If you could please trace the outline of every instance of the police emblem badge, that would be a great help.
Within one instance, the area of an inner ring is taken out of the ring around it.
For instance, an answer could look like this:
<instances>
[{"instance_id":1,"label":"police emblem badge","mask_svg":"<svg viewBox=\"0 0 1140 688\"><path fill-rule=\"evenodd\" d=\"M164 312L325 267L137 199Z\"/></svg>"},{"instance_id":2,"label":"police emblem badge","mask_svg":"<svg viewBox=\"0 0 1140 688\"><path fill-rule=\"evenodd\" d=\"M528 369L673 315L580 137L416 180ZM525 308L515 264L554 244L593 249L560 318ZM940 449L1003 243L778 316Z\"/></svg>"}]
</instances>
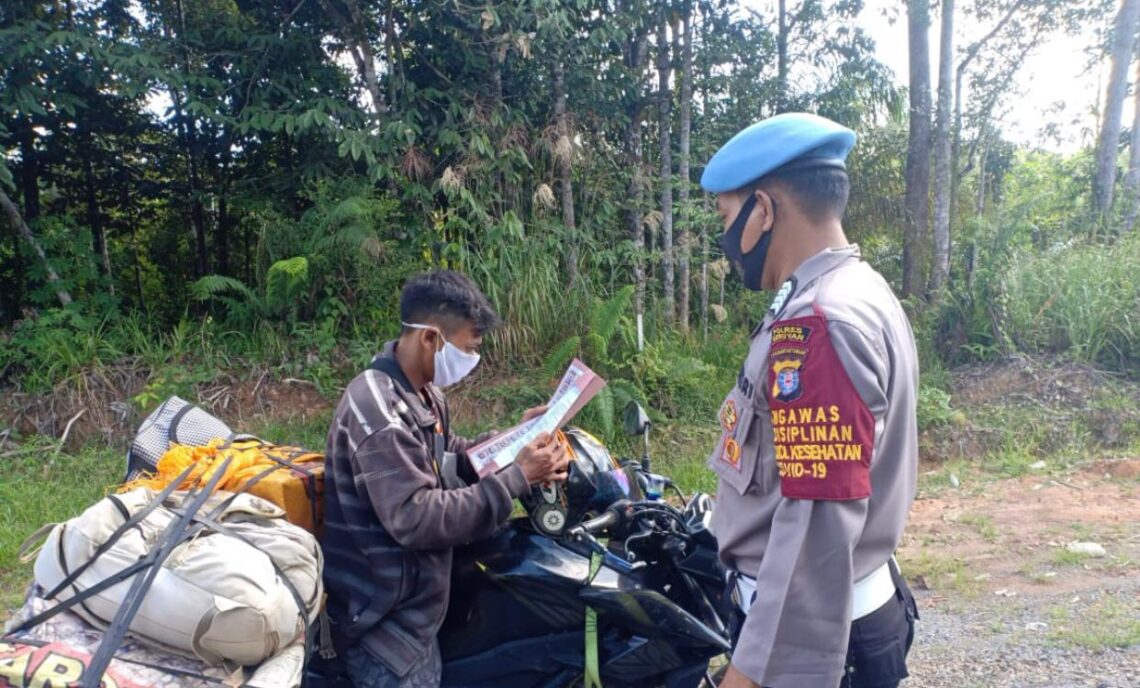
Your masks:
<instances>
[{"instance_id":1,"label":"police emblem badge","mask_svg":"<svg viewBox=\"0 0 1140 688\"><path fill-rule=\"evenodd\" d=\"M772 391L772 396L777 400L786 403L799 398L803 394L801 373L805 351L798 349L788 349L781 352L772 364L775 381Z\"/></svg>"}]
</instances>

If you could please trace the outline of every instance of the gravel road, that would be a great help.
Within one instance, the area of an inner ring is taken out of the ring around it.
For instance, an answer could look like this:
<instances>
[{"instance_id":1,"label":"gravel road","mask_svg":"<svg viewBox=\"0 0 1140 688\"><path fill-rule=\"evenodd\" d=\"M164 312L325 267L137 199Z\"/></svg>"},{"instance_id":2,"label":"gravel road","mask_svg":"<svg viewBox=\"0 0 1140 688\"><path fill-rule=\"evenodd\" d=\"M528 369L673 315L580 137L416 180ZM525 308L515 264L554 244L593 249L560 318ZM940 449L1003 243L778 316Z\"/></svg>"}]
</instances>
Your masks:
<instances>
[{"instance_id":1,"label":"gravel road","mask_svg":"<svg viewBox=\"0 0 1140 688\"><path fill-rule=\"evenodd\" d=\"M931 594L918 593L922 619L909 660L911 678L902 685L907 688L1140 688L1140 644L1124 648L1111 647L1115 639L1140 636L1140 579L1135 579L1108 592L1068 593L1004 599L998 603L993 596L958 602L954 607L931 605Z\"/></svg>"}]
</instances>

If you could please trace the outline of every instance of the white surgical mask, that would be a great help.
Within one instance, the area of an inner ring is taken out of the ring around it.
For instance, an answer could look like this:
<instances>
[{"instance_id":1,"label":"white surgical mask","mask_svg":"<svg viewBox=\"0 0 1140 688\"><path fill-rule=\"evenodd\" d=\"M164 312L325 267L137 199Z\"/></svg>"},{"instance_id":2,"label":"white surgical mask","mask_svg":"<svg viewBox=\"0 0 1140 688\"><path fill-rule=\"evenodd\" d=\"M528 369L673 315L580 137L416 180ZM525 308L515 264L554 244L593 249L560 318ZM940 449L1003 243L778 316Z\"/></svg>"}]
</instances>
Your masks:
<instances>
[{"instance_id":1,"label":"white surgical mask","mask_svg":"<svg viewBox=\"0 0 1140 688\"><path fill-rule=\"evenodd\" d=\"M433 383L440 388L446 388L456 384L469 374L478 364L480 360L480 355L476 353L468 353L451 344L437 327L421 324L401 323L406 327L425 330L434 330L439 333L444 342L444 347L436 351L434 357L434 370Z\"/></svg>"}]
</instances>

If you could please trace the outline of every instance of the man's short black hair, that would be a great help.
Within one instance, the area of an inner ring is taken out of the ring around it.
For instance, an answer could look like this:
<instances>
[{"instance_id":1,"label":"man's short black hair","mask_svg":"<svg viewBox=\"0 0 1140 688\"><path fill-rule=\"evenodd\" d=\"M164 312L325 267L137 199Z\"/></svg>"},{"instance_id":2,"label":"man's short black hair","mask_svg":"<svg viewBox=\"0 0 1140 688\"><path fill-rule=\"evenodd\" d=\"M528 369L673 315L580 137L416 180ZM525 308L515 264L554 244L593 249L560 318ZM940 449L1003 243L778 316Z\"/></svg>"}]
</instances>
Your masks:
<instances>
[{"instance_id":1,"label":"man's short black hair","mask_svg":"<svg viewBox=\"0 0 1140 688\"><path fill-rule=\"evenodd\" d=\"M400 305L401 321L410 324L436 324L447 334L466 324L470 324L479 336L500 325L501 321L488 299L471 279L460 273L448 270L439 270L414 276L407 281L401 294Z\"/></svg>"},{"instance_id":2,"label":"man's short black hair","mask_svg":"<svg viewBox=\"0 0 1140 688\"><path fill-rule=\"evenodd\" d=\"M813 220L824 220L834 217L839 219L843 218L849 199L850 185L846 171L832 167L813 167L782 172L778 170L762 179L756 186L772 183L782 185L796 200L801 210Z\"/></svg>"}]
</instances>

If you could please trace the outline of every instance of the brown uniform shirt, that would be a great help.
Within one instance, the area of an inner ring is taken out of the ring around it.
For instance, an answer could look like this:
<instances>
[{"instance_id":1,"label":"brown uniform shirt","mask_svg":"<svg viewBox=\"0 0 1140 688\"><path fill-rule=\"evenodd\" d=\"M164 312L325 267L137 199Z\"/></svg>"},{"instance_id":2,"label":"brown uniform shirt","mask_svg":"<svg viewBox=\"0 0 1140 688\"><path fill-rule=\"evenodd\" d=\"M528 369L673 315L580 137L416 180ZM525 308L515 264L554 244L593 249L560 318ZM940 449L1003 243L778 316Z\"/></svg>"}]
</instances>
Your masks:
<instances>
[{"instance_id":1,"label":"brown uniform shirt","mask_svg":"<svg viewBox=\"0 0 1140 688\"><path fill-rule=\"evenodd\" d=\"M730 568L757 579L757 591L732 660L735 666L757 683L770 688L836 688L842 677L850 629L853 584L885 563L898 545L916 489L918 361L912 331L902 307L883 278L861 259L858 246L826 250L810 258L795 271L752 336L752 345L737 382L720 412L727 431L708 462L719 478L714 524L722 561ZM782 494L771 399L774 395L800 384L833 386L835 390L854 388L874 420L865 424L874 441L869 463L870 497L830 500L788 498ZM840 366L850 381L811 379L781 381L773 377L779 368L771 353L773 324L821 314ZM724 444L734 440L739 451L725 457ZM726 408L731 408L731 425L725 423Z\"/></svg>"}]
</instances>

